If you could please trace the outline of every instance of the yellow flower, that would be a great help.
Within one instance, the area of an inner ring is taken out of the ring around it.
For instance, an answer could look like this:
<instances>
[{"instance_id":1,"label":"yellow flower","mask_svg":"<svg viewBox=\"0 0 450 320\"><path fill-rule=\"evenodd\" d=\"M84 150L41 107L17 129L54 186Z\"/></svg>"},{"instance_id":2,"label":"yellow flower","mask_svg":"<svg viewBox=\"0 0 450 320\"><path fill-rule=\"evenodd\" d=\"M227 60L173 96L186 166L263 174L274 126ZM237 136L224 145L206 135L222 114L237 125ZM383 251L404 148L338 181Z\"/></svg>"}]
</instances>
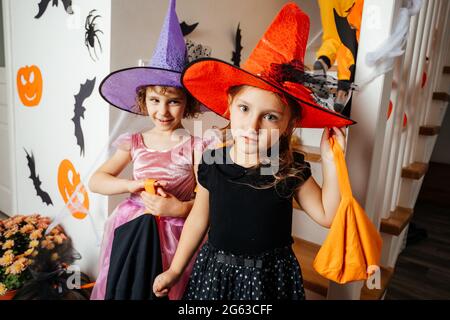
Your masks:
<instances>
[{"instance_id":1,"label":"yellow flower","mask_svg":"<svg viewBox=\"0 0 450 320\"><path fill-rule=\"evenodd\" d=\"M25 251L23 255L26 256L28 256L32 254L34 250L34 246L33 248L31 248Z\"/></svg>"},{"instance_id":2,"label":"yellow flower","mask_svg":"<svg viewBox=\"0 0 450 320\"><path fill-rule=\"evenodd\" d=\"M0 259L0 266L8 266L12 263L14 259L14 255L12 251L13 250L9 250L4 253L4 254Z\"/></svg>"},{"instance_id":3,"label":"yellow flower","mask_svg":"<svg viewBox=\"0 0 450 320\"><path fill-rule=\"evenodd\" d=\"M2 249L4 250L11 249L14 245L14 240L8 240L3 244Z\"/></svg>"},{"instance_id":4,"label":"yellow flower","mask_svg":"<svg viewBox=\"0 0 450 320\"><path fill-rule=\"evenodd\" d=\"M5 274L19 274L28 266L29 262L30 261L26 258L22 257L17 260L5 270Z\"/></svg>"},{"instance_id":5,"label":"yellow flower","mask_svg":"<svg viewBox=\"0 0 450 320\"><path fill-rule=\"evenodd\" d=\"M59 258L58 252L57 254L56 252L51 255L51 260L54 261L58 260Z\"/></svg>"},{"instance_id":6,"label":"yellow flower","mask_svg":"<svg viewBox=\"0 0 450 320\"><path fill-rule=\"evenodd\" d=\"M5 270L5 274L11 274L15 275L19 274L25 269L25 265L21 263L18 263L18 261L16 261Z\"/></svg>"},{"instance_id":7,"label":"yellow flower","mask_svg":"<svg viewBox=\"0 0 450 320\"><path fill-rule=\"evenodd\" d=\"M42 232L43 230L41 229L37 229L39 230L35 230L31 232L30 237L31 240L36 240L42 237Z\"/></svg>"},{"instance_id":8,"label":"yellow flower","mask_svg":"<svg viewBox=\"0 0 450 320\"><path fill-rule=\"evenodd\" d=\"M7 290L6 286L2 283L0 281L0 296L5 295L7 291Z\"/></svg>"},{"instance_id":9,"label":"yellow flower","mask_svg":"<svg viewBox=\"0 0 450 320\"><path fill-rule=\"evenodd\" d=\"M34 248L38 246L39 245L39 241L37 240L32 240L31 242L30 240L29 247L30 248Z\"/></svg>"}]
</instances>

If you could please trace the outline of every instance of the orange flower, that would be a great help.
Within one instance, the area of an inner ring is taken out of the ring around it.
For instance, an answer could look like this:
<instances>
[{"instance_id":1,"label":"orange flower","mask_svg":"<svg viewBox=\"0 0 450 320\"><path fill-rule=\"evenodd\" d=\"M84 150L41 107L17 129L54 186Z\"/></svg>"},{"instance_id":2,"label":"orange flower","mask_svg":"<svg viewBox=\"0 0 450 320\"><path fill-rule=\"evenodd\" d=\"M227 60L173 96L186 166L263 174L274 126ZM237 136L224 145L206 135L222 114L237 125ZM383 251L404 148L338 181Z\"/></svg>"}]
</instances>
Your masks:
<instances>
[{"instance_id":1,"label":"orange flower","mask_svg":"<svg viewBox=\"0 0 450 320\"><path fill-rule=\"evenodd\" d=\"M19 224L24 221L25 217L26 216L21 215L17 215L17 216L12 217L12 220L14 224Z\"/></svg>"},{"instance_id":2,"label":"orange flower","mask_svg":"<svg viewBox=\"0 0 450 320\"><path fill-rule=\"evenodd\" d=\"M58 245L62 244L64 240L63 239L61 235L55 235L54 238L55 243L59 244Z\"/></svg>"},{"instance_id":3,"label":"orange flower","mask_svg":"<svg viewBox=\"0 0 450 320\"><path fill-rule=\"evenodd\" d=\"M54 243L49 240L43 240L41 243L41 247L50 250L54 249L55 246Z\"/></svg>"},{"instance_id":4,"label":"orange flower","mask_svg":"<svg viewBox=\"0 0 450 320\"><path fill-rule=\"evenodd\" d=\"M12 236L18 232L19 230L18 231L18 227L19 226L15 225L9 229L4 233L4 237L7 238L11 237Z\"/></svg>"},{"instance_id":5,"label":"orange flower","mask_svg":"<svg viewBox=\"0 0 450 320\"><path fill-rule=\"evenodd\" d=\"M30 224L27 224L23 226L20 230L21 233L28 233L36 228L34 226Z\"/></svg>"},{"instance_id":6,"label":"orange flower","mask_svg":"<svg viewBox=\"0 0 450 320\"><path fill-rule=\"evenodd\" d=\"M4 221L4 225L6 229L10 229L11 228L16 224L13 220L14 219L6 219L8 220Z\"/></svg>"},{"instance_id":7,"label":"orange flower","mask_svg":"<svg viewBox=\"0 0 450 320\"><path fill-rule=\"evenodd\" d=\"M50 223L49 223L46 221L39 221L38 225L37 226L38 228L43 229L47 229L47 227L48 227Z\"/></svg>"},{"instance_id":8,"label":"orange flower","mask_svg":"<svg viewBox=\"0 0 450 320\"><path fill-rule=\"evenodd\" d=\"M32 231L30 235L30 239L32 240L36 240L42 237L42 231L44 230L40 229L39 229Z\"/></svg>"},{"instance_id":9,"label":"orange flower","mask_svg":"<svg viewBox=\"0 0 450 320\"><path fill-rule=\"evenodd\" d=\"M38 214L34 214L32 215L31 215L27 217L26 217L24 221L28 223L35 224L36 224L39 218L39 215Z\"/></svg>"}]
</instances>

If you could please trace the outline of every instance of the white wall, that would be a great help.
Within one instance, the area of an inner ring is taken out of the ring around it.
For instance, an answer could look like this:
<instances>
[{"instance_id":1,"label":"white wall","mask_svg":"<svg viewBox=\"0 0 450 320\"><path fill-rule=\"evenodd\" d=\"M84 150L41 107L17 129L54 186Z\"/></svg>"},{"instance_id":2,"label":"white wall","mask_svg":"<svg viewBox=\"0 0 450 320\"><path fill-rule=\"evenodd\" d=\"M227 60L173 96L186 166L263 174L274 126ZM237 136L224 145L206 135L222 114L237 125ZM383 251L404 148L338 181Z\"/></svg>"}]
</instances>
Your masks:
<instances>
[{"instance_id":1,"label":"white wall","mask_svg":"<svg viewBox=\"0 0 450 320\"><path fill-rule=\"evenodd\" d=\"M98 153L108 140L108 108L99 95L97 90L100 80L109 72L110 58L110 0L76 1L74 6L75 15L69 15L65 12L61 3L56 8L50 4L40 19L33 18L38 13L37 1L21 0L10 1L11 33L11 68L13 76L13 105L15 132L15 143L14 150L16 167L18 214L28 214L37 213L53 217L64 211L65 205L57 185L58 169L62 160L69 159L83 179L91 171ZM103 222L107 215L107 203L105 198L89 193L90 207L90 216L83 219L76 219L69 214L63 219L62 224L73 239L76 249L84 256L80 264L83 271L92 274L96 268L97 252L95 248L96 240L92 222L95 222L97 233L103 228ZM25 107L18 96L15 76L18 70L25 65L36 65L40 68L43 78L43 93L39 104L34 107ZM74 115L74 96L80 89L80 84L96 76L96 83L92 95L84 101L85 119L81 119L81 126L84 132L85 154L81 157L74 133L74 123L70 120ZM99 61L92 61L85 45L84 19L93 8L102 16L95 21L104 33L99 35L103 49ZM37 195L31 180L24 147L29 152L34 152L36 171L42 182L41 188L48 192L54 205L45 205Z\"/></svg>"}]
</instances>

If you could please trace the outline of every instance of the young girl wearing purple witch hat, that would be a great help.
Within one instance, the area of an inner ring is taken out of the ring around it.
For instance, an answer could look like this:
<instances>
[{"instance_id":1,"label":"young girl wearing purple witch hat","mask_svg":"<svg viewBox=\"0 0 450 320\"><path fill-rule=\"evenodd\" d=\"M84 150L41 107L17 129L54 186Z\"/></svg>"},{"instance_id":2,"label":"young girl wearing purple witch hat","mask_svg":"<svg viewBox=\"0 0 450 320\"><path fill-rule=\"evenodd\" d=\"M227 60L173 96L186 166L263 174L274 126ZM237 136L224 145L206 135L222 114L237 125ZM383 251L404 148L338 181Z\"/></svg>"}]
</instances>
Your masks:
<instances>
[{"instance_id":1,"label":"young girl wearing purple witch hat","mask_svg":"<svg viewBox=\"0 0 450 320\"><path fill-rule=\"evenodd\" d=\"M107 195L131 192L131 196L119 204L106 223L100 257L100 265L98 277L90 299L155 299L151 287L154 278L160 271L168 269L174 254L185 219L193 204L194 190L196 183L196 169L194 165L196 154L200 155L206 144L186 132L181 123L181 119L192 117L198 112L198 104L182 87L180 80L181 73L186 63L186 47L175 10L175 0L171 0L160 38L149 66L128 68L114 72L106 77L100 86L100 92L103 98L117 108L140 115L148 116L154 127L146 132L121 135L113 144L117 149L114 155L101 166L92 176L89 183L91 191ZM182 296L192 266L187 268L183 279L168 298L177 300ZM117 177L129 162L133 162L133 180L128 180ZM155 180L156 195L143 191L146 178Z\"/></svg>"}]
</instances>

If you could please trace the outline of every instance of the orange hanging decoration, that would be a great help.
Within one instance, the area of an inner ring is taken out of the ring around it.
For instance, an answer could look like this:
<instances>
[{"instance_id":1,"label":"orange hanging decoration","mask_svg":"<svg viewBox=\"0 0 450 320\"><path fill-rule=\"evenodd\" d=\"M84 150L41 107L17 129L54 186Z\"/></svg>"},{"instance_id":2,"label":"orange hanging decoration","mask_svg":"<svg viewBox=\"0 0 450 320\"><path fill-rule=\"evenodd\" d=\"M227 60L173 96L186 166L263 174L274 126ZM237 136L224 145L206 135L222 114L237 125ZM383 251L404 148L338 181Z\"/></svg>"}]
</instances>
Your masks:
<instances>
[{"instance_id":1,"label":"orange hanging decoration","mask_svg":"<svg viewBox=\"0 0 450 320\"><path fill-rule=\"evenodd\" d=\"M378 268L381 255L382 240L380 235L352 194L348 173L343 152L335 138L331 137L330 142L334 156L338 177L341 194L341 201L328 235L317 255L312 265L316 271L327 279L343 284L351 281L364 280Z\"/></svg>"},{"instance_id":2,"label":"orange hanging decoration","mask_svg":"<svg viewBox=\"0 0 450 320\"><path fill-rule=\"evenodd\" d=\"M61 195L64 201L72 214L72 216L78 219L84 219L87 215L86 213L89 209L89 198L86 190L82 184L80 186L77 190L77 186L81 183L80 176L76 171L73 165L69 160L65 159L60 164L58 171L58 187ZM77 195L73 196L73 192L77 191ZM79 196L82 195L82 204L79 197Z\"/></svg>"}]
</instances>

